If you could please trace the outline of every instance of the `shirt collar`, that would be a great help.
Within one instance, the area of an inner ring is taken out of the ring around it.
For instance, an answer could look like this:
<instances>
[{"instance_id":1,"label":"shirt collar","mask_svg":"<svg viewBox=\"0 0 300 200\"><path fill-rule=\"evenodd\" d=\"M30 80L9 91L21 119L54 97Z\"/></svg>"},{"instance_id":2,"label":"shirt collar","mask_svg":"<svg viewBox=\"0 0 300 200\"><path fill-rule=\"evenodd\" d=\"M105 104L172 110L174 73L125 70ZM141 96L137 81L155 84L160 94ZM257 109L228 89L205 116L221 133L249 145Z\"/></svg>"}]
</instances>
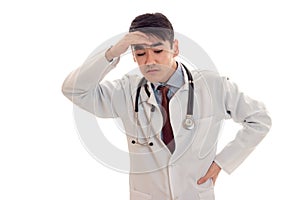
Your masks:
<instances>
[{"instance_id":1,"label":"shirt collar","mask_svg":"<svg viewBox=\"0 0 300 200\"><path fill-rule=\"evenodd\" d=\"M177 88L179 89L184 83L184 77L181 65L180 63L176 61L177 67L176 71L173 74L170 78L166 83L153 83L155 89L157 89L158 86L162 85L166 85Z\"/></svg>"}]
</instances>

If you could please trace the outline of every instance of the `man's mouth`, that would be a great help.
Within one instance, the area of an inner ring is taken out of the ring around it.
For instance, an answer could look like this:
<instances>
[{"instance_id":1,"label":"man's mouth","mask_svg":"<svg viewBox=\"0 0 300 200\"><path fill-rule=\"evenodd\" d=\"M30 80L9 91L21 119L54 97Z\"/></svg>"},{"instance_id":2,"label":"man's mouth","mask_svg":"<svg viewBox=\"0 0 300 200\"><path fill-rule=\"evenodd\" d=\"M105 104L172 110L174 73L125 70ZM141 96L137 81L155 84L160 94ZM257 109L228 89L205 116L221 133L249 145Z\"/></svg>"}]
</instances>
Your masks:
<instances>
[{"instance_id":1,"label":"man's mouth","mask_svg":"<svg viewBox=\"0 0 300 200\"><path fill-rule=\"evenodd\" d=\"M151 73L159 71L158 69L149 69L145 72L150 73Z\"/></svg>"}]
</instances>

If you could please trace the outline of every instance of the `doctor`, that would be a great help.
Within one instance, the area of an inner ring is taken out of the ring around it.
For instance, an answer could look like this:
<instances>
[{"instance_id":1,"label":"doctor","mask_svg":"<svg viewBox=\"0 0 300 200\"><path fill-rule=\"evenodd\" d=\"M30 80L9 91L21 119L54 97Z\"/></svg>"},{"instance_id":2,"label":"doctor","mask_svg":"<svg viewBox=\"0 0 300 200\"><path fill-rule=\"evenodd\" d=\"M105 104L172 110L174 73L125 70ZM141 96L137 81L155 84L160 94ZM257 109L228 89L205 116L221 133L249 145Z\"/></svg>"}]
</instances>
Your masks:
<instances>
[{"instance_id":1,"label":"doctor","mask_svg":"<svg viewBox=\"0 0 300 200\"><path fill-rule=\"evenodd\" d=\"M98 52L87 59L81 67L71 73L64 82L62 88L63 94L75 104L99 117L106 118L121 118L126 132L130 157L130 200L137 200L149 199L162 200L178 199L183 200L214 200L214 184L221 169L228 173L233 172L255 148L268 132L271 125L271 120L263 104L250 98L240 91L237 86L226 78L219 76L216 72L195 70L190 72L184 64L174 60L179 53L179 42L175 39L172 25L166 17L160 13L138 15L132 22L128 33L118 42L103 52ZM135 75L125 75L122 79L113 81L101 81L107 74L116 67L121 55L126 52L128 48L131 48L134 60L138 65L143 77ZM220 128L224 119L231 118L237 123L242 125L234 140L216 155L217 144Z\"/></svg>"}]
</instances>

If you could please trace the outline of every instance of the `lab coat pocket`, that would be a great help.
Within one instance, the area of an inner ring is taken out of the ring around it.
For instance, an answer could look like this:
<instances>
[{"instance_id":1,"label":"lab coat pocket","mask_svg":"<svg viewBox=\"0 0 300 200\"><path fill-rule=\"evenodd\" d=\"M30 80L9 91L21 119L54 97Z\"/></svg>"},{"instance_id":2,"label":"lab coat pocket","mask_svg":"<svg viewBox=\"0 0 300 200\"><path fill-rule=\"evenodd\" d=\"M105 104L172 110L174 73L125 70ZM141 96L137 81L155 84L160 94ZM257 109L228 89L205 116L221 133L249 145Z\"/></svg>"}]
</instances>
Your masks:
<instances>
[{"instance_id":1,"label":"lab coat pocket","mask_svg":"<svg viewBox=\"0 0 300 200\"><path fill-rule=\"evenodd\" d=\"M210 153L216 150L216 146L218 142L219 138L220 129L223 121L218 117L216 116L215 116L205 119L202 120L202 125L205 127L201 128L200 127L199 139L198 137L199 145L199 151L198 155L199 159L203 159L207 157Z\"/></svg>"},{"instance_id":2,"label":"lab coat pocket","mask_svg":"<svg viewBox=\"0 0 300 200\"><path fill-rule=\"evenodd\" d=\"M130 200L151 200L152 198L153 197L149 194L145 193L135 190L131 190L130 195Z\"/></svg>"},{"instance_id":3,"label":"lab coat pocket","mask_svg":"<svg viewBox=\"0 0 300 200\"><path fill-rule=\"evenodd\" d=\"M199 193L198 193L201 200L215 200L214 190L214 186L212 180L213 179L210 179L208 180L204 183L200 185L198 189L199 189Z\"/></svg>"},{"instance_id":4,"label":"lab coat pocket","mask_svg":"<svg viewBox=\"0 0 300 200\"><path fill-rule=\"evenodd\" d=\"M203 191L199 193L199 196L201 200L215 200L214 193L214 191L210 189L210 190Z\"/></svg>"}]
</instances>

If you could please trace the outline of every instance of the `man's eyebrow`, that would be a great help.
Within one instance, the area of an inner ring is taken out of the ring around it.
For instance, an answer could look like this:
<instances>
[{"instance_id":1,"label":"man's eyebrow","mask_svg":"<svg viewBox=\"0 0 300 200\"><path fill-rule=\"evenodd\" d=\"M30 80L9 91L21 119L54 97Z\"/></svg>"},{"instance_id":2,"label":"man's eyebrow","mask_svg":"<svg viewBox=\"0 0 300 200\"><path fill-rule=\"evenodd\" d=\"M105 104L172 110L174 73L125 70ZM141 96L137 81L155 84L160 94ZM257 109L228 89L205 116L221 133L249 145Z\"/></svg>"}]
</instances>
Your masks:
<instances>
[{"instance_id":1,"label":"man's eyebrow","mask_svg":"<svg viewBox=\"0 0 300 200\"><path fill-rule=\"evenodd\" d=\"M159 46L164 44L161 42L156 42L158 43L151 44L150 47L154 47Z\"/></svg>"},{"instance_id":2,"label":"man's eyebrow","mask_svg":"<svg viewBox=\"0 0 300 200\"><path fill-rule=\"evenodd\" d=\"M145 49L144 46L144 45L135 44L131 46L134 48L132 49L136 50L140 50Z\"/></svg>"}]
</instances>

